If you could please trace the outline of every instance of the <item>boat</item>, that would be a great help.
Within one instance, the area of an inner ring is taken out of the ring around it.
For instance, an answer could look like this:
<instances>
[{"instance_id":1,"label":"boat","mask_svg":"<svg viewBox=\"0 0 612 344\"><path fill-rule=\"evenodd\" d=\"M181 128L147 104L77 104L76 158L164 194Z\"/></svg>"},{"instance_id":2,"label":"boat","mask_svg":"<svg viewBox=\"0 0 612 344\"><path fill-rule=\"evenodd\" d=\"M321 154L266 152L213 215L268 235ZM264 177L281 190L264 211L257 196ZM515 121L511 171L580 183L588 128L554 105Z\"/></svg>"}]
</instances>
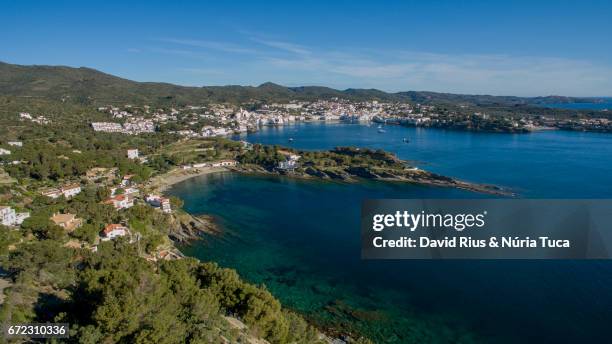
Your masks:
<instances>
[{"instance_id":1,"label":"boat","mask_svg":"<svg viewBox=\"0 0 612 344\"><path fill-rule=\"evenodd\" d=\"M378 125L378 129L381 129L382 127L382 125Z\"/></svg>"},{"instance_id":2,"label":"boat","mask_svg":"<svg viewBox=\"0 0 612 344\"><path fill-rule=\"evenodd\" d=\"M382 129L380 129L379 128L378 133L385 133L386 131Z\"/></svg>"},{"instance_id":3,"label":"boat","mask_svg":"<svg viewBox=\"0 0 612 344\"><path fill-rule=\"evenodd\" d=\"M292 142L295 140L292 138L287 139L290 141L288 142Z\"/></svg>"},{"instance_id":4,"label":"boat","mask_svg":"<svg viewBox=\"0 0 612 344\"><path fill-rule=\"evenodd\" d=\"M411 141L407 138L403 138L403 140L402 141L406 143L409 143Z\"/></svg>"}]
</instances>

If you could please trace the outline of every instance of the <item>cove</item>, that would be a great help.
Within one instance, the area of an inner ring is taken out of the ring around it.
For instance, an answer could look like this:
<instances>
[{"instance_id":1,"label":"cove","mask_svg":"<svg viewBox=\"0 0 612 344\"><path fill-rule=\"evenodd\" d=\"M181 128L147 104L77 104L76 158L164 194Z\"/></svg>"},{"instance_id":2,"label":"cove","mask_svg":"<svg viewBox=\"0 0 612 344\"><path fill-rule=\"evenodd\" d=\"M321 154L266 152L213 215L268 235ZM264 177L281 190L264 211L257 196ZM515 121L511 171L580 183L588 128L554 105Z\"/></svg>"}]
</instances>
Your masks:
<instances>
[{"instance_id":1,"label":"cove","mask_svg":"<svg viewBox=\"0 0 612 344\"><path fill-rule=\"evenodd\" d=\"M181 248L185 254L236 269L246 280L263 284L288 307L304 314L319 325L361 332L379 343L436 342L602 342L607 340L607 328L612 315L612 297L608 291L612 282L612 263L604 261L361 261L359 249L359 212L362 198L471 198L484 196L458 190L392 183L367 182L356 184L292 180L285 178L223 173L198 177L176 185L170 192L184 199L186 211L196 214L212 214L225 231L221 237L205 237L202 241ZM387 135L378 135L375 128L355 125L314 125L270 129L247 137L252 142L287 144L289 137L295 138L292 145L304 149L322 149L340 145L378 147L396 152L401 158L415 160L424 168L473 181L497 183L516 188L531 197L610 197L611 165L607 135L563 132L546 132L525 136L452 132L394 127L385 128ZM410 135L412 143L400 145L394 139ZM573 160L580 155L586 159Z\"/></svg>"}]
</instances>

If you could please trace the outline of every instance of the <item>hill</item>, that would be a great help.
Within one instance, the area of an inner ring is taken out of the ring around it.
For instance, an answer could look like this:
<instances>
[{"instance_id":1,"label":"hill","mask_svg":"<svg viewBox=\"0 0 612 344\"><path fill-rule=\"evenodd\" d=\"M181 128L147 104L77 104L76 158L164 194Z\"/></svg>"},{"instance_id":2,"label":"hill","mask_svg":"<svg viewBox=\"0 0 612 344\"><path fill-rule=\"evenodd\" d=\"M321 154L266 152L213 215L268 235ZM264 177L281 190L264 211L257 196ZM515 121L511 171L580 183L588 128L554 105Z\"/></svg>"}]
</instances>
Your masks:
<instances>
[{"instance_id":1,"label":"hill","mask_svg":"<svg viewBox=\"0 0 612 344\"><path fill-rule=\"evenodd\" d=\"M75 102L81 104L104 104L121 103L171 105L202 104L210 102L221 102L236 103L252 101L282 102L292 100L305 100L328 99L336 97L353 100L405 101L432 104L444 104L455 105L462 104L476 106L499 106L510 107L526 105L539 105L549 103L593 102L597 100L590 98L560 97L556 96L540 97L524 97L456 94L416 91L390 93L375 89L354 89L338 90L326 87L316 86L287 87L268 82L256 87L235 85L223 86L190 87L158 82L138 82L111 75L94 69L83 67L77 68L62 66L49 66L37 65L27 66L4 63L0 62L0 93L6 96L29 97Z\"/></svg>"}]
</instances>

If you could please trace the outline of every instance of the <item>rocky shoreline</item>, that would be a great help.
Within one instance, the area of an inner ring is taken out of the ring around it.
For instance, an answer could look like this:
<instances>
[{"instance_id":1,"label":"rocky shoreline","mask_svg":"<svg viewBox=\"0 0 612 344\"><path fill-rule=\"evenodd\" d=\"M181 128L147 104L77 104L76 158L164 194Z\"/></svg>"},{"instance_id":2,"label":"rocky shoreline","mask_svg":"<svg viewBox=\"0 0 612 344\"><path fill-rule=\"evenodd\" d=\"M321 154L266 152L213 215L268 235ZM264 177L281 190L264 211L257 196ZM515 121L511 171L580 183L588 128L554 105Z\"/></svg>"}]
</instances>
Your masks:
<instances>
[{"instance_id":1,"label":"rocky shoreline","mask_svg":"<svg viewBox=\"0 0 612 344\"><path fill-rule=\"evenodd\" d=\"M486 184L480 184L463 181L415 168L407 168L400 171L396 170L372 169L365 167L348 167L344 169L320 169L313 167L308 167L301 171L297 171L287 172L274 169L270 170L258 165L240 165L229 170L236 172L251 174L281 175L293 178L306 179L313 179L334 180L348 182L357 182L361 179L375 180L380 181L409 183L433 186L454 188L481 193L509 197L517 195L511 191L498 186Z\"/></svg>"},{"instance_id":2,"label":"rocky shoreline","mask_svg":"<svg viewBox=\"0 0 612 344\"><path fill-rule=\"evenodd\" d=\"M195 216L183 211L180 211L175 214L168 236L172 241L181 244L188 243L192 241L201 239L202 235L218 235L221 233L221 229L216 224L212 216L204 215Z\"/></svg>"},{"instance_id":3,"label":"rocky shoreline","mask_svg":"<svg viewBox=\"0 0 612 344\"><path fill-rule=\"evenodd\" d=\"M262 166L253 164L243 164L234 167L226 168L206 168L185 171L177 169L156 177L150 181L148 186L150 190L163 193L171 186L177 183L196 177L212 173L225 172L229 171L238 173L280 176L308 180L318 179L322 180L339 181L352 183L362 180L371 180L387 182L413 183L414 184L453 188L480 193L508 197L516 196L509 190L493 185L472 183L440 175L416 168L406 168L402 170L392 169L361 167L354 167L348 166L344 168L324 169L309 166L303 169L289 172L275 169L268 169ZM203 234L218 235L222 232L210 215L203 215L195 216L184 211L179 210L175 215L168 235L171 240L180 244L184 244L194 240L200 240Z\"/></svg>"}]
</instances>

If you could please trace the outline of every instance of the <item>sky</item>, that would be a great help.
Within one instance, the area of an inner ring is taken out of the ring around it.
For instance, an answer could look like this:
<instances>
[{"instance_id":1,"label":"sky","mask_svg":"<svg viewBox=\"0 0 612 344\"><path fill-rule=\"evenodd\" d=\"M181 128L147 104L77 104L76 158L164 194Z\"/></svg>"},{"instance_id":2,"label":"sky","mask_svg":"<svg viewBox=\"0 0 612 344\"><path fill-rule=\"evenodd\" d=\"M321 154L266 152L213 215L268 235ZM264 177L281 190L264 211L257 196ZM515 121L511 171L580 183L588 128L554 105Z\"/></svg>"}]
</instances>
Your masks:
<instances>
[{"instance_id":1,"label":"sky","mask_svg":"<svg viewBox=\"0 0 612 344\"><path fill-rule=\"evenodd\" d=\"M612 1L435 1L331 1L112 1L0 1L0 61L28 65L32 64L84 66L136 81L160 81L192 86L217 85L257 85L269 81L288 86L318 85L336 88L376 88L391 92L413 90L473 94L532 96L558 95L577 96L612 96Z\"/></svg>"}]
</instances>

